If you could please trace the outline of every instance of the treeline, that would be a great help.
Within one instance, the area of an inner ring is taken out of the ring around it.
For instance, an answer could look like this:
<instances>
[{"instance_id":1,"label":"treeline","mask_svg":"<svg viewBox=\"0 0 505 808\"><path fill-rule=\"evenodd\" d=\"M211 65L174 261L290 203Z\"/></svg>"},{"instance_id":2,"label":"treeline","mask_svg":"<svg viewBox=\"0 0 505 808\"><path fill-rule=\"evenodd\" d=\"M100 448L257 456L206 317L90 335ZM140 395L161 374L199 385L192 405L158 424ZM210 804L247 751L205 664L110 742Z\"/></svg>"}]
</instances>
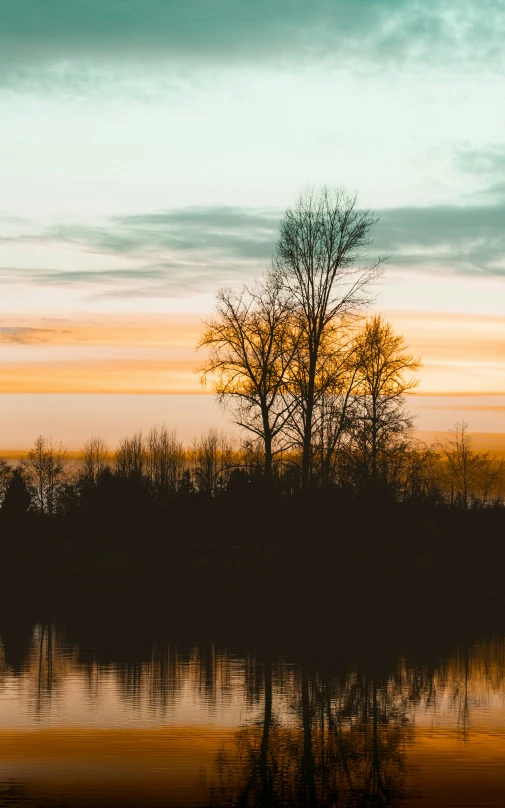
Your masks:
<instances>
[{"instance_id":1,"label":"treeline","mask_svg":"<svg viewBox=\"0 0 505 808\"><path fill-rule=\"evenodd\" d=\"M19 464L12 465L0 459L0 511L5 514L21 514L30 511L47 516L88 511L98 507L103 510L164 507L177 498L215 498L280 497L284 500L299 497L302 477L302 455L294 449L276 455L269 478L265 477L264 454L250 445L234 445L229 438L211 430L189 448L183 446L174 431L161 426L144 435L140 432L125 438L112 453L101 438L94 437L85 443L78 460L72 461L64 445L41 435ZM331 480L312 490L358 503L371 503L373 492L379 502L393 505L406 502L464 509L503 506L504 462L487 453L473 451L467 425L457 424L450 439L430 446L411 440L394 441L376 454L377 474L370 489L370 471L363 453L349 440L336 452L331 468Z\"/></svg>"},{"instance_id":2,"label":"treeline","mask_svg":"<svg viewBox=\"0 0 505 808\"><path fill-rule=\"evenodd\" d=\"M382 272L384 260L367 258L376 216L358 207L356 197L325 187L303 193L281 222L278 241L270 270L253 287L218 292L215 315L209 320L198 346L207 352L200 370L203 384L208 382L247 438L238 448L212 431L188 450L164 427L124 439L111 457L102 440L93 437L84 448L80 465L71 473L64 447L41 436L17 470L1 465L0 496L7 511L35 510L46 515L83 510L99 501L104 509L119 501L159 506L176 496L198 495L213 498L232 492L236 498L255 492L264 496L307 496L329 491L365 503L427 502L467 508L501 503L503 463L485 453L473 452L465 423L456 427L453 439L429 448L412 440L413 420L405 407L406 395L415 389L420 360L407 351L404 341L380 315L366 317L366 305L372 300L371 288Z\"/></svg>"}]
</instances>

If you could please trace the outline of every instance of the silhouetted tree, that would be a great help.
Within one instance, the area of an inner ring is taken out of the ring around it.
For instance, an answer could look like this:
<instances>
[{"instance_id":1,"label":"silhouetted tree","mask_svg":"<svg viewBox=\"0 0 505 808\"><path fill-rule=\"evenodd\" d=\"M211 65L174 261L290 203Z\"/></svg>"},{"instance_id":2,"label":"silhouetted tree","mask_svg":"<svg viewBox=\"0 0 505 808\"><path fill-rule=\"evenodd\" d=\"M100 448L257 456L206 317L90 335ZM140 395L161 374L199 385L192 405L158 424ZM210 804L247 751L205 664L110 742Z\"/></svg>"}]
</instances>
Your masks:
<instances>
[{"instance_id":1,"label":"silhouetted tree","mask_svg":"<svg viewBox=\"0 0 505 808\"><path fill-rule=\"evenodd\" d=\"M153 497L158 502L162 502L167 495L173 495L178 489L184 465L185 458L182 444L177 439L175 430L169 431L166 426L151 429L145 443L145 471Z\"/></svg>"},{"instance_id":2,"label":"silhouetted tree","mask_svg":"<svg viewBox=\"0 0 505 808\"><path fill-rule=\"evenodd\" d=\"M341 441L348 431L353 415L354 393L357 381L358 355L354 329L341 318L327 327L319 345L316 380L312 398L312 436L310 458L310 472L312 481L322 484L329 482L334 478L335 460ZM303 450L306 434L306 408L304 403L309 393L310 378L307 348L305 338L299 338L297 351L290 364L286 394L291 403L290 414L285 430L290 439L289 444L299 450L303 466Z\"/></svg>"},{"instance_id":3,"label":"silhouetted tree","mask_svg":"<svg viewBox=\"0 0 505 808\"><path fill-rule=\"evenodd\" d=\"M6 489L2 504L2 513L17 517L26 514L31 504L31 495L22 472L21 468L15 468L12 472Z\"/></svg>"},{"instance_id":4,"label":"silhouetted tree","mask_svg":"<svg viewBox=\"0 0 505 808\"><path fill-rule=\"evenodd\" d=\"M134 434L131 438L126 437L120 441L119 445L114 454L114 469L117 476L122 479L127 480L135 480L139 482L142 480L145 467L145 451L143 442L142 433L139 432Z\"/></svg>"},{"instance_id":5,"label":"silhouetted tree","mask_svg":"<svg viewBox=\"0 0 505 808\"><path fill-rule=\"evenodd\" d=\"M108 454L108 450L107 445L102 438L94 436L89 439L84 445L82 450L81 461L78 471L78 477L80 482L92 487L96 487L99 483L107 466Z\"/></svg>"},{"instance_id":6,"label":"silhouetted tree","mask_svg":"<svg viewBox=\"0 0 505 808\"><path fill-rule=\"evenodd\" d=\"M370 235L377 218L366 210L357 208L357 198L349 196L345 191L324 187L318 191L308 190L301 195L293 207L288 209L281 223L274 263L275 280L283 290L286 304L290 307L303 348L298 354L296 371L290 377L291 393L296 405L297 416L302 422L302 446L301 471L302 485L305 489L310 483L313 444L315 429L315 409L320 393L319 388L326 378L322 371L322 354L328 351L328 332L333 332L340 322L347 323L369 300L368 288L381 272L382 259L363 265L365 251L371 242Z\"/></svg>"},{"instance_id":7,"label":"silhouetted tree","mask_svg":"<svg viewBox=\"0 0 505 808\"><path fill-rule=\"evenodd\" d=\"M453 439L439 442L438 447L441 454L442 462L441 475L446 488L450 493L451 504L455 504L466 509L472 504L486 504L492 493L498 490L501 484L505 468L503 460L499 461L487 452L475 452L472 448L467 422L456 423L453 433Z\"/></svg>"},{"instance_id":8,"label":"silhouetted tree","mask_svg":"<svg viewBox=\"0 0 505 808\"><path fill-rule=\"evenodd\" d=\"M395 456L408 450L406 438L413 425L413 419L405 412L404 397L417 386L418 380L404 376L419 369L420 361L407 351L403 337L394 333L390 325L379 315L367 320L357 339L357 382L355 392L355 410L352 428L352 444L353 460L358 462L365 487L377 493L378 484L389 482L389 471L395 468Z\"/></svg>"},{"instance_id":9,"label":"silhouetted tree","mask_svg":"<svg viewBox=\"0 0 505 808\"><path fill-rule=\"evenodd\" d=\"M197 489L201 494L213 495L219 490L224 490L228 481L233 465L233 453L231 445L225 436L220 436L216 430L210 429L207 434L203 435L200 440L195 442L193 450L193 472Z\"/></svg>"},{"instance_id":10,"label":"silhouetted tree","mask_svg":"<svg viewBox=\"0 0 505 808\"><path fill-rule=\"evenodd\" d=\"M180 480L179 487L179 493L184 496L186 496L194 491L190 468L186 468L182 473Z\"/></svg>"},{"instance_id":11,"label":"silhouetted tree","mask_svg":"<svg viewBox=\"0 0 505 808\"><path fill-rule=\"evenodd\" d=\"M272 275L252 289L245 287L239 294L229 289L222 289L217 296L216 315L209 321L198 347L209 348L208 358L201 368L202 384L211 375L214 389L222 403L232 407L236 423L254 435L261 443L264 453L264 471L267 479L271 479L273 458L279 449L276 445L289 413L290 404L280 396L285 380L285 375L296 349L296 333L292 326L290 311L285 306L280 287Z\"/></svg>"},{"instance_id":12,"label":"silhouetted tree","mask_svg":"<svg viewBox=\"0 0 505 808\"><path fill-rule=\"evenodd\" d=\"M32 503L35 509L41 513L51 516L56 512L58 505L58 498L65 485L69 480L68 455L62 443L55 443L51 437L47 438L40 436L36 439L34 446L22 461L22 467L24 476L32 496Z\"/></svg>"}]
</instances>

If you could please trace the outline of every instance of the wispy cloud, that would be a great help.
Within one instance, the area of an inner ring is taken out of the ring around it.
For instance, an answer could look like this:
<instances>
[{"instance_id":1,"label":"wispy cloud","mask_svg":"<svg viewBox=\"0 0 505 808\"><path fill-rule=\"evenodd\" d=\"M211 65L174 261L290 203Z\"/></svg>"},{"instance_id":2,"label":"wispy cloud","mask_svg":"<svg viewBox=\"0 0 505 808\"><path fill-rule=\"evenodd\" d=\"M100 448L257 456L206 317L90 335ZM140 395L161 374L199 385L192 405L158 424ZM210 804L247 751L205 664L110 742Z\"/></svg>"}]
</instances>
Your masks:
<instances>
[{"instance_id":1,"label":"wispy cloud","mask_svg":"<svg viewBox=\"0 0 505 808\"><path fill-rule=\"evenodd\" d=\"M80 286L94 296L131 298L168 295L213 289L220 284L247 281L261 273L268 265L274 251L282 211L225 207L200 207L125 216L114 216L96 225L71 222L41 227L22 225L16 234L11 230L0 241L71 246L83 253L102 254L104 258L104 269L36 269L2 268L2 282L18 285ZM500 277L505 276L505 195L492 202L383 209L374 233L373 253L388 254L390 267L415 267L427 272L440 271L457 275ZM110 255L125 262L125 267L109 268L105 265Z\"/></svg>"},{"instance_id":2,"label":"wispy cloud","mask_svg":"<svg viewBox=\"0 0 505 808\"><path fill-rule=\"evenodd\" d=\"M471 147L467 146L458 149L455 154L455 163L464 171L480 175L486 178L493 179L498 175L505 178L505 144L500 143L489 145L485 147ZM505 189L503 195L505 199Z\"/></svg>"},{"instance_id":3,"label":"wispy cloud","mask_svg":"<svg viewBox=\"0 0 505 808\"><path fill-rule=\"evenodd\" d=\"M375 247L389 254L391 264L399 266L415 266L427 270L442 269L455 274L482 276L505 276L505 198L489 204L451 205L441 205L429 207L408 207L383 210L376 230Z\"/></svg>"},{"instance_id":4,"label":"wispy cloud","mask_svg":"<svg viewBox=\"0 0 505 808\"><path fill-rule=\"evenodd\" d=\"M0 326L0 343L9 344L18 344L25 345L30 344L45 343L51 340L58 332L52 329L45 329L29 327Z\"/></svg>"},{"instance_id":5,"label":"wispy cloud","mask_svg":"<svg viewBox=\"0 0 505 808\"><path fill-rule=\"evenodd\" d=\"M3 283L54 286L76 285L90 288L93 296L133 298L157 295L169 295L213 288L216 284L250 279L264 270L271 258L276 240L280 211L222 207L178 209L155 213L113 217L96 225L74 222L52 224L42 227L23 223L15 233L12 229L0 236L0 242L9 243L70 246L84 252L120 258L129 263L125 267L96 269L2 268Z\"/></svg>"},{"instance_id":6,"label":"wispy cloud","mask_svg":"<svg viewBox=\"0 0 505 808\"><path fill-rule=\"evenodd\" d=\"M104 224L95 225L73 222L63 222L45 227L23 227L0 236L2 242L15 242L56 243L76 246L92 252L120 255L144 256L168 250L193 254L203 250L217 257L230 257L246 259L264 259L271 256L272 244L275 240L280 216L279 211L223 207L192 207L155 213L110 217ZM151 270L155 275L158 269L152 266Z\"/></svg>"}]
</instances>

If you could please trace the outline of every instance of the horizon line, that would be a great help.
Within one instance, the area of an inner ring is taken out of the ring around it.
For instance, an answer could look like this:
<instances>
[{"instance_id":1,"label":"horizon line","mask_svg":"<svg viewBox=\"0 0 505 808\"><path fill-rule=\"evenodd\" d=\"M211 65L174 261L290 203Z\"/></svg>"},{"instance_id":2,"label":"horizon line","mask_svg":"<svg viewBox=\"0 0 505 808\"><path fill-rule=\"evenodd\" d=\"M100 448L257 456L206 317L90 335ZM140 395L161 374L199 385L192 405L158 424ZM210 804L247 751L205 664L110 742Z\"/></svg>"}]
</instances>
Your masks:
<instances>
[{"instance_id":1,"label":"horizon line","mask_svg":"<svg viewBox=\"0 0 505 808\"><path fill-rule=\"evenodd\" d=\"M57 388L53 390L0 390L0 396L15 395L121 395L201 395L217 395L213 391L205 389L184 388L174 390L133 388L129 390L106 389L96 390L69 390ZM415 390L406 392L405 396L412 397L505 397L505 390L501 391L424 391Z\"/></svg>"}]
</instances>

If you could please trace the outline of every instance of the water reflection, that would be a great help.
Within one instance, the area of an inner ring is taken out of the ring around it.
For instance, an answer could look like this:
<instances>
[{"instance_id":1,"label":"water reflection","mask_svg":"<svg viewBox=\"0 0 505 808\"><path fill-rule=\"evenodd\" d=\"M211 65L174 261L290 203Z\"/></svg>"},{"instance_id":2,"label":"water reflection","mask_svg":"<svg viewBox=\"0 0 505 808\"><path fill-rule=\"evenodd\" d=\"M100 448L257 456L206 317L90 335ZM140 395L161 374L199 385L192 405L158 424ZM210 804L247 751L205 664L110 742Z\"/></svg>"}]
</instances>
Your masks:
<instances>
[{"instance_id":1,"label":"water reflection","mask_svg":"<svg viewBox=\"0 0 505 808\"><path fill-rule=\"evenodd\" d=\"M262 805L393 805L405 792L406 748L411 738L406 691L401 677L378 681L375 677L353 674L342 681L312 673L302 667L291 684L288 710L285 704L280 708L276 696L280 689L275 670L267 662L264 669L264 704L262 716L240 729L230 745L224 746L219 759L219 787L211 794L215 804Z\"/></svg>"},{"instance_id":2,"label":"water reflection","mask_svg":"<svg viewBox=\"0 0 505 808\"><path fill-rule=\"evenodd\" d=\"M464 790L457 804L472 805L478 791L486 795L485 804L502 804L505 791L505 641L497 639L455 652L435 665L413 664L399 658L388 671L368 669L331 670L278 658L269 652L261 655L234 654L211 643L183 648L155 641L149 658L135 662L101 662L95 652L69 643L55 625L35 625L20 669L10 664L7 644L0 647L0 805L6 794L23 793L23 800L49 800L56 780L65 804L83 804L81 798L113 804L121 796L122 804L134 804L142 793L142 804L196 804L252 806L386 806L416 804L443 805L443 784L452 781ZM41 777L41 761L51 776Z\"/></svg>"}]
</instances>

